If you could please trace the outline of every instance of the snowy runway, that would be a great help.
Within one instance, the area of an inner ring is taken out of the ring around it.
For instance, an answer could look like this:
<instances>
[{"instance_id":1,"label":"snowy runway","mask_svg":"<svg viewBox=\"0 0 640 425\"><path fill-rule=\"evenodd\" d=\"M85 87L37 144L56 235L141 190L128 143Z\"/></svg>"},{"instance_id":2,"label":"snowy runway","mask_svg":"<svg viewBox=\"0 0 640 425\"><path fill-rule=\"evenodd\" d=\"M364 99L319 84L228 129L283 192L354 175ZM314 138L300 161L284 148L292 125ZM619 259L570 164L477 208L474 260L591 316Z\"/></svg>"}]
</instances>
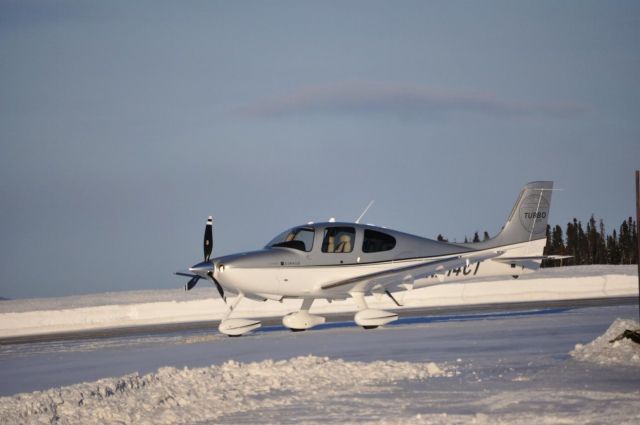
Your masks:
<instances>
[{"instance_id":1,"label":"snowy runway","mask_svg":"<svg viewBox=\"0 0 640 425\"><path fill-rule=\"evenodd\" d=\"M636 306L615 306L442 316L425 319L403 319L400 324L368 332L345 323L303 333L291 333L279 327L238 339L218 336L214 331L194 331L172 334L0 346L0 392L8 397L0 398L0 415L11 423L47 422L57 416L60 423L120 422L125 423L331 423L357 422L374 423L533 423L584 422L635 423L640 419L637 407L640 402L640 368L601 364L574 360L569 354L577 344L587 344L603 333L616 317L636 317ZM50 388L58 389L12 396L18 392Z\"/></svg>"}]
</instances>

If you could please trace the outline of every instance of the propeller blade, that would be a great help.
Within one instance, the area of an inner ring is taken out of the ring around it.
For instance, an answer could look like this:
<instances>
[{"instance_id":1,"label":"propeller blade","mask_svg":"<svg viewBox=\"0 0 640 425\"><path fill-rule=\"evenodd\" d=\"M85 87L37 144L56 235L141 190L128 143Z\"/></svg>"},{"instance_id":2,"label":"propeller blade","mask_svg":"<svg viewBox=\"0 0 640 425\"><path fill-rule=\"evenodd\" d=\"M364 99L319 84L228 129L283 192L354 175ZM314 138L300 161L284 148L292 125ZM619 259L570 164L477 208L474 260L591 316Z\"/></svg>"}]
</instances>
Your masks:
<instances>
[{"instance_id":1,"label":"propeller blade","mask_svg":"<svg viewBox=\"0 0 640 425\"><path fill-rule=\"evenodd\" d=\"M179 272L175 272L174 275L187 277L191 278L196 276L195 274L189 271L177 271Z\"/></svg>"},{"instance_id":2,"label":"propeller blade","mask_svg":"<svg viewBox=\"0 0 640 425\"><path fill-rule=\"evenodd\" d=\"M207 222L205 229L203 246L204 244L204 261L209 261L212 251L212 228L213 220L212 216L209 216Z\"/></svg>"},{"instance_id":3,"label":"propeller blade","mask_svg":"<svg viewBox=\"0 0 640 425\"><path fill-rule=\"evenodd\" d=\"M200 276L195 276L191 278L185 286L185 290L188 291L192 289L197 283L201 278Z\"/></svg>"},{"instance_id":4,"label":"propeller blade","mask_svg":"<svg viewBox=\"0 0 640 425\"><path fill-rule=\"evenodd\" d=\"M209 276L213 282L221 297L225 303L226 305L226 298L223 287L220 284L213 276L213 272L209 272Z\"/></svg>"}]
</instances>

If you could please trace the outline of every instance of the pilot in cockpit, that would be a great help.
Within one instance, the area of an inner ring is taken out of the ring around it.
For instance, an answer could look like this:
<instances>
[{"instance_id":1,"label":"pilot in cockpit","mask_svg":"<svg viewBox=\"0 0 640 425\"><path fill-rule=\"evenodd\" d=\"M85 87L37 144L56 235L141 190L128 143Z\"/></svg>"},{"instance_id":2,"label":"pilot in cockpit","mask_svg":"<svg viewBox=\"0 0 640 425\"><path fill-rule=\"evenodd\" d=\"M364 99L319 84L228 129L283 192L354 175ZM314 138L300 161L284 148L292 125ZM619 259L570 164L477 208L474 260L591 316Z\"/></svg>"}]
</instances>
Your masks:
<instances>
[{"instance_id":1,"label":"pilot in cockpit","mask_svg":"<svg viewBox=\"0 0 640 425\"><path fill-rule=\"evenodd\" d=\"M331 235L329 235L327 239L327 248L326 252L331 253L335 252L335 236Z\"/></svg>"}]
</instances>

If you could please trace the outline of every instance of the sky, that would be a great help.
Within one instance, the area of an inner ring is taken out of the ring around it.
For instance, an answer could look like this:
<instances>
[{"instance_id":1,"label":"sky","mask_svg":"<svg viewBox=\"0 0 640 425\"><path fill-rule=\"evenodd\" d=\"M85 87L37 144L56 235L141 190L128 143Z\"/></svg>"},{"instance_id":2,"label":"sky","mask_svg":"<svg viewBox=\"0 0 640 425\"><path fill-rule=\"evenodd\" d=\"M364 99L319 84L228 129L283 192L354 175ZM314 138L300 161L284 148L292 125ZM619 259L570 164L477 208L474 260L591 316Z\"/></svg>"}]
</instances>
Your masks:
<instances>
[{"instance_id":1,"label":"sky","mask_svg":"<svg viewBox=\"0 0 640 425\"><path fill-rule=\"evenodd\" d=\"M504 223L522 186L532 180L553 180L562 191L554 192L550 222L564 226L574 217L586 222L591 214L603 219L609 232L634 212L634 170L640 166L640 3L633 1L486 1L242 1L65 1L3 0L0 9L0 296L14 298L39 297L136 289L181 288L184 280L172 274L201 260L203 231L207 215L214 215L214 256L260 248L283 229L312 220L355 220L371 199L376 201L362 221L433 238L439 233L457 241L486 230L493 236Z\"/></svg>"}]
</instances>

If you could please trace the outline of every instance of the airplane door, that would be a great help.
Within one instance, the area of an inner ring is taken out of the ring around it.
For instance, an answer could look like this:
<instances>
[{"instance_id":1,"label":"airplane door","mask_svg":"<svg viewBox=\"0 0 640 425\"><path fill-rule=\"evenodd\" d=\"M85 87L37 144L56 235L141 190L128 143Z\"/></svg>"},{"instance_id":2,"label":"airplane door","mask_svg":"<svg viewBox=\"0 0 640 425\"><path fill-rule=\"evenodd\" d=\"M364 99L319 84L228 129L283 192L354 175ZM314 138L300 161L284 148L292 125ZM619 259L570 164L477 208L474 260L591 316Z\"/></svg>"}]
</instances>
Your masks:
<instances>
[{"instance_id":1,"label":"airplane door","mask_svg":"<svg viewBox=\"0 0 640 425\"><path fill-rule=\"evenodd\" d=\"M356 263L358 258L356 246L356 233L355 228L348 226L332 226L324 229L320 256L323 264L331 265L350 264Z\"/></svg>"}]
</instances>

